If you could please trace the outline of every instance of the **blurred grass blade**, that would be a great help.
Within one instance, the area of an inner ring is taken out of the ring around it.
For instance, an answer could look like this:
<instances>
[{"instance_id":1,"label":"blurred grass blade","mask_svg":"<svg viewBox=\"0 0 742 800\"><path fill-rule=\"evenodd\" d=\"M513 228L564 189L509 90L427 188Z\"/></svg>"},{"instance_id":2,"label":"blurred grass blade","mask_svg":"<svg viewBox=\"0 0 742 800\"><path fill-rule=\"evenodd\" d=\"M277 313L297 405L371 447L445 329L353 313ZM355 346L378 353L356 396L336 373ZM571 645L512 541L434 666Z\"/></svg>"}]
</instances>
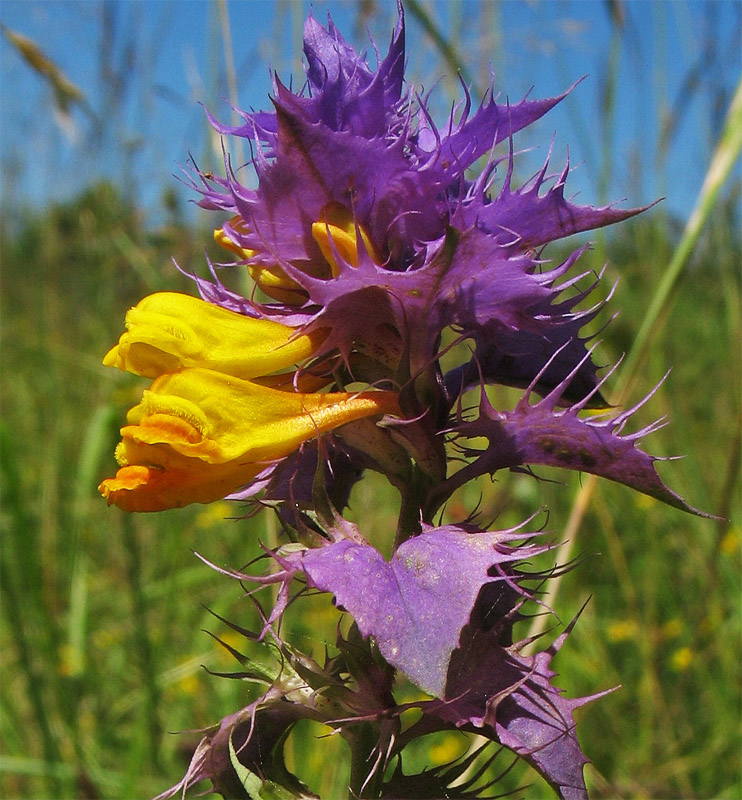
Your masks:
<instances>
[{"instance_id":1,"label":"blurred grass blade","mask_svg":"<svg viewBox=\"0 0 742 800\"><path fill-rule=\"evenodd\" d=\"M159 709L161 694L157 681L154 647L149 634L147 605L143 590L144 567L138 533L138 528L130 514L125 513L121 515L123 530L123 542L128 555L127 573L132 605L133 647L139 662L143 696L141 724L139 730L142 742L148 741L148 754L154 767L159 768L160 751L162 728L159 718Z\"/></svg>"},{"instance_id":2,"label":"blurred grass blade","mask_svg":"<svg viewBox=\"0 0 742 800\"><path fill-rule=\"evenodd\" d=\"M45 55L37 44L29 38L2 25L2 31L5 37L17 50L29 66L46 80L54 91L55 99L60 111L67 113L71 104L84 102L85 96L81 89L71 82L54 62Z\"/></svg>"},{"instance_id":3,"label":"blurred grass blade","mask_svg":"<svg viewBox=\"0 0 742 800\"><path fill-rule=\"evenodd\" d=\"M77 132L71 113L72 106L78 106L92 118L95 116L92 112L81 89L69 80L59 67L49 58L33 40L0 24L0 29L8 42L13 45L25 61L52 89L54 97L55 118L60 128L69 139L74 139Z\"/></svg>"},{"instance_id":4,"label":"blurred grass blade","mask_svg":"<svg viewBox=\"0 0 742 800\"><path fill-rule=\"evenodd\" d=\"M720 193L742 150L742 81L740 81L730 106L720 139L714 152L695 206L663 277L653 297L646 315L622 369L621 379L610 401L614 405L622 405L628 396L643 359L662 327L662 320L671 303L672 297L704 226L711 216ZM564 534L563 543L556 551L556 563L564 564L569 562L583 518L589 507L598 479L592 475L587 475L576 495ZM563 573L550 581L544 592L543 600L554 608ZM548 614L535 617L528 633L528 637L534 637L543 632L549 620Z\"/></svg>"},{"instance_id":5,"label":"blurred grass blade","mask_svg":"<svg viewBox=\"0 0 742 800\"><path fill-rule=\"evenodd\" d=\"M87 517L87 503L96 486L96 475L102 459L110 457L111 431L115 429L118 416L118 410L113 404L106 404L95 409L91 415L85 431L79 456L73 491L73 512L76 522L81 523Z\"/></svg>"},{"instance_id":6,"label":"blurred grass blade","mask_svg":"<svg viewBox=\"0 0 742 800\"><path fill-rule=\"evenodd\" d=\"M79 677L85 671L86 661L85 643L87 630L89 583L88 577L89 569L89 558L83 554L76 558L73 567L70 590L70 602L68 616L68 639L67 646L64 650L63 668L66 675L70 677Z\"/></svg>"},{"instance_id":7,"label":"blurred grass blade","mask_svg":"<svg viewBox=\"0 0 742 800\"><path fill-rule=\"evenodd\" d=\"M20 775L40 777L52 777L69 785L74 785L80 777L77 767L60 761L56 762L50 762L23 756L0 754L0 775L5 774ZM116 791L121 779L120 775L96 766L91 772L91 776L97 784L105 787L108 796L117 796ZM60 796L55 794L54 798ZM78 794L74 796L83 796Z\"/></svg>"},{"instance_id":8,"label":"blurred grass blade","mask_svg":"<svg viewBox=\"0 0 742 800\"><path fill-rule=\"evenodd\" d=\"M71 677L78 677L84 672L86 665L86 635L88 626L89 558L85 552L80 552L79 537L84 534L88 512L87 506L96 485L96 474L102 459L110 450L110 432L116 421L117 409L111 403L96 408L90 418L83 438L73 485L73 531L69 610L67 622L67 642L64 652L64 673Z\"/></svg>"},{"instance_id":9,"label":"blurred grass blade","mask_svg":"<svg viewBox=\"0 0 742 800\"><path fill-rule=\"evenodd\" d=\"M164 289L166 285L164 278L153 266L145 250L136 243L131 235L123 231L115 231L111 237L110 242L118 253L125 258L128 263L139 276L149 292L156 292Z\"/></svg>"},{"instance_id":10,"label":"blurred grass blade","mask_svg":"<svg viewBox=\"0 0 742 800\"><path fill-rule=\"evenodd\" d=\"M76 771L74 767L63 762L53 762L19 756L0 755L0 773L9 773L36 776L52 776L61 780L74 780L76 776Z\"/></svg>"},{"instance_id":11,"label":"blurred grass blade","mask_svg":"<svg viewBox=\"0 0 742 800\"><path fill-rule=\"evenodd\" d=\"M28 618L29 615L43 615L36 606L37 597L25 587L40 586L40 568L36 558L37 550L32 539L28 541L34 530L34 521L25 506L15 444L7 426L0 423L0 494L5 521L0 554L0 590L2 594L2 605L17 652L20 669L26 681L28 696L40 735L45 761L49 763L61 762L61 756L44 696L44 673L37 668L38 658L31 635L34 620ZM58 774L46 772L45 776L51 796L58 796L61 789ZM45 661L53 660L55 654L53 644L48 639L45 644L48 650ZM8 541L14 545L14 552L9 552Z\"/></svg>"},{"instance_id":12,"label":"blurred grass blade","mask_svg":"<svg viewBox=\"0 0 742 800\"><path fill-rule=\"evenodd\" d=\"M617 96L621 63L623 27L623 11L621 5L610 1L607 5L612 25L609 53L604 79L601 86L601 108L600 119L601 154L602 156L598 181L598 198L601 205L606 204L608 192L613 176L614 137L616 125ZM604 238L605 232L602 228L598 235Z\"/></svg>"},{"instance_id":13,"label":"blurred grass blade","mask_svg":"<svg viewBox=\"0 0 742 800\"><path fill-rule=\"evenodd\" d=\"M430 4L425 5L416 0L408 0L406 7L410 14L416 18L438 49L448 66L460 75L463 81L470 86L474 95L481 97L483 92L469 71L464 67L453 46L443 35L438 27L430 16Z\"/></svg>"},{"instance_id":14,"label":"blurred grass blade","mask_svg":"<svg viewBox=\"0 0 742 800\"><path fill-rule=\"evenodd\" d=\"M686 224L682 237L656 291L649 308L621 371L621 376L614 401L619 404L625 400L640 363L661 327L660 319L669 306L672 294L695 247L702 229L714 210L718 196L738 158L742 149L742 80L740 80L730 106L719 142L715 150L694 209Z\"/></svg>"},{"instance_id":15,"label":"blurred grass blade","mask_svg":"<svg viewBox=\"0 0 742 800\"><path fill-rule=\"evenodd\" d=\"M227 0L218 0L217 4L224 57L230 104L233 106L232 117L234 123L239 124L241 119L235 110L239 104L236 73L234 60L230 22L227 4ZM242 141L239 137L233 137L231 144L238 165L242 165L244 161L244 153Z\"/></svg>"}]
</instances>

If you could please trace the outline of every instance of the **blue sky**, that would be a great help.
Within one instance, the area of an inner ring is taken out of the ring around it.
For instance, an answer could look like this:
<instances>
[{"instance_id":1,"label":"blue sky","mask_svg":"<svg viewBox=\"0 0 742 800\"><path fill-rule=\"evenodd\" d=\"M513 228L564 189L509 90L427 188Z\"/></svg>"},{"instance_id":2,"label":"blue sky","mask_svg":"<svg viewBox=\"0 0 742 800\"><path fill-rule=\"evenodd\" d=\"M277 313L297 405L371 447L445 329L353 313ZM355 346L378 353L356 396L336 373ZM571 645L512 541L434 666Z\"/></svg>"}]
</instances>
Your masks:
<instances>
[{"instance_id":1,"label":"blue sky","mask_svg":"<svg viewBox=\"0 0 742 800\"><path fill-rule=\"evenodd\" d=\"M535 147L518 162L524 179L544 161L554 135L553 165L560 168L568 152L577 169L567 185L585 203L621 201L637 206L665 195L665 210L685 218L698 193L723 116L740 74L740 3L733 0L700 0L696 2L571 0L438 0L420 4L456 49L469 77L479 88L487 85L491 73L500 96L518 100L533 86L532 97L556 95L584 74L588 76L565 102L516 140L516 148ZM0 19L6 27L31 38L86 95L86 109L74 108L65 128L56 117L51 89L3 38L0 53L0 152L5 204L34 208L72 195L88 183L105 176L125 185L156 225L163 189L172 188L184 204L192 195L172 177L192 152L202 167L219 168L219 142L209 135L201 103L223 120L230 118L225 29L218 0L65 0L1 0ZM240 106L264 109L269 104L270 68L300 85L301 24L311 7L322 22L328 10L348 40L374 57L365 28L384 52L397 15L394 0L370 2L306 2L279 0L226 0L226 11ZM459 84L413 12L408 8L408 79L427 90L434 86L435 115L441 123L453 99L462 95ZM671 131L667 148L661 147L663 129Z\"/></svg>"}]
</instances>

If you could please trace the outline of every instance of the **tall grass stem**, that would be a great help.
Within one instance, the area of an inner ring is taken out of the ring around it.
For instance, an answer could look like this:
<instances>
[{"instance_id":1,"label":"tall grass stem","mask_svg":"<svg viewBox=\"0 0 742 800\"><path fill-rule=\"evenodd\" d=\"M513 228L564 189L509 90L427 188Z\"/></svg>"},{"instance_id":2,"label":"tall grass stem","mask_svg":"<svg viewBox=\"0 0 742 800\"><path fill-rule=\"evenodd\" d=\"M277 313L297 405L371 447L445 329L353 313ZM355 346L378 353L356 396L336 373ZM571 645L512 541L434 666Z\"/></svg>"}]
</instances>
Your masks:
<instances>
[{"instance_id":1,"label":"tall grass stem","mask_svg":"<svg viewBox=\"0 0 742 800\"><path fill-rule=\"evenodd\" d=\"M224 52L227 84L230 102L234 109L238 107L238 95L237 82L232 43L230 20L227 5L227 0L218 0L219 19ZM235 150L235 155L240 167L244 162L244 153L241 139L233 136L232 145ZM239 122L238 114L233 109L232 114L235 123Z\"/></svg>"},{"instance_id":2,"label":"tall grass stem","mask_svg":"<svg viewBox=\"0 0 742 800\"><path fill-rule=\"evenodd\" d=\"M641 365L650 347L659 334L676 289L706 223L711 217L720 193L736 162L742 149L742 81L740 81L729 108L721 136L713 154L695 206L685 226L684 231L654 296L622 369L620 382L610 400L612 405L622 406L628 397ZM556 551L556 563L569 563L584 516L588 509L598 481L596 476L589 474L576 494L561 545ZM563 575L562 573L550 581L544 592L543 600L554 608ZM528 634L529 638L543 633L548 620L547 614L535 617Z\"/></svg>"},{"instance_id":3,"label":"tall grass stem","mask_svg":"<svg viewBox=\"0 0 742 800\"><path fill-rule=\"evenodd\" d=\"M143 589L143 566L138 529L130 514L122 514L123 537L128 559L128 581L131 594L133 617L134 645L138 658L144 693L143 717L149 731L148 739L151 744L151 760L154 767L159 767L159 745L161 741L162 729L158 716L160 696L160 688L156 681L155 658L147 624L147 606Z\"/></svg>"},{"instance_id":4,"label":"tall grass stem","mask_svg":"<svg viewBox=\"0 0 742 800\"><path fill-rule=\"evenodd\" d=\"M444 36L433 20L429 12L430 4L425 5L417 0L408 0L406 6L411 15L415 17L438 49L448 66L459 74L462 80L469 85L475 95L482 96L482 90L475 78L463 65L457 55L454 47Z\"/></svg>"}]
</instances>

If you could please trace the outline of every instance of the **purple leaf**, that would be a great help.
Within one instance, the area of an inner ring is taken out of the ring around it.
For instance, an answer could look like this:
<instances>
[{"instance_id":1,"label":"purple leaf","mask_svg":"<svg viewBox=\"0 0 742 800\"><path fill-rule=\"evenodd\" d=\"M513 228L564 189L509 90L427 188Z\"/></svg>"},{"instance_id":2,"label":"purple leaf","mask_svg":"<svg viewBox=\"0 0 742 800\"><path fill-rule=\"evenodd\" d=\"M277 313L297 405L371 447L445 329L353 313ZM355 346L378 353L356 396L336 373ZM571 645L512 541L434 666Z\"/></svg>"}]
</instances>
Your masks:
<instances>
[{"instance_id":1,"label":"purple leaf","mask_svg":"<svg viewBox=\"0 0 742 800\"><path fill-rule=\"evenodd\" d=\"M312 507L314 482L318 479L318 470L323 489L333 507L341 511L347 506L352 487L360 478L368 460L331 435L326 435L321 444L317 441L309 441L294 453L270 466L254 479L248 487L227 497L228 500L254 501L256 511L264 504L279 504L277 511L279 518L286 524L295 526L300 513ZM260 500L255 499L260 493Z\"/></svg>"},{"instance_id":2,"label":"purple leaf","mask_svg":"<svg viewBox=\"0 0 742 800\"><path fill-rule=\"evenodd\" d=\"M598 285L601 275L588 287L559 302L553 301L562 291L584 276L580 275L554 287L551 295L529 307L532 323L528 328L508 328L494 321L475 328L472 336L476 349L470 361L451 370L445 377L447 392L451 403L463 392L483 382L507 385L525 389L531 385L541 395L549 394L571 372L571 378L560 399L560 404L570 404L591 395L586 408L605 408L606 404L597 389L596 365L586 355L586 344L595 334L585 338L579 336L580 329L595 318L609 298L600 301L591 308L581 311L574 310ZM572 254L568 260L572 265L584 251L584 247Z\"/></svg>"},{"instance_id":3,"label":"purple leaf","mask_svg":"<svg viewBox=\"0 0 742 800\"><path fill-rule=\"evenodd\" d=\"M574 88L575 84L564 93L556 97L533 101L525 99L514 105L496 103L491 89L472 118L468 119L465 113L455 129L441 139L440 157L444 164L451 162L456 165L455 175L459 175L481 156L489 152L493 147L534 122L544 115L565 98Z\"/></svg>"},{"instance_id":4,"label":"purple leaf","mask_svg":"<svg viewBox=\"0 0 742 800\"><path fill-rule=\"evenodd\" d=\"M274 686L254 702L237 712L223 718L219 724L208 729L195 750L185 774L179 782L157 796L154 800L166 800L175 796L184 797L189 789L206 780L211 781L214 791L225 797L241 797L247 796L230 758L230 743L242 765L267 779L274 777L288 787L304 790L296 778L285 770L281 753L277 753L287 732L301 719L316 716L307 707L297 703L288 703L282 698L281 691ZM302 793L302 797L313 796Z\"/></svg>"}]
</instances>

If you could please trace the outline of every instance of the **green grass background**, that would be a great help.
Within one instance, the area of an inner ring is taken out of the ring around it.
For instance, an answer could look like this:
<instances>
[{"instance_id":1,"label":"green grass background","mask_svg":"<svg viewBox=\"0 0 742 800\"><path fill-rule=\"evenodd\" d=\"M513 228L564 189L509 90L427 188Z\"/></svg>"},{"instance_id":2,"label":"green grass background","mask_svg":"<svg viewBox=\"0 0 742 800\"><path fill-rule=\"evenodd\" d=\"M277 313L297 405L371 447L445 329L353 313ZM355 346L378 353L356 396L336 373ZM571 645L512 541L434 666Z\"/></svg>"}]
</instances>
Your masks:
<instances>
[{"instance_id":1,"label":"green grass background","mask_svg":"<svg viewBox=\"0 0 742 800\"><path fill-rule=\"evenodd\" d=\"M246 685L207 674L237 666L204 629L242 646L208 609L249 627L255 616L239 585L207 568L192 555L195 550L220 565L240 567L259 553L257 542L278 540L270 515L235 521L240 509L223 502L153 515L128 516L104 505L94 487L115 468L112 453L125 412L135 401L143 383L101 367L100 358L121 333L124 311L149 291L194 289L172 266L171 257L187 270L202 271L209 228L183 222L176 209L154 228L142 219L136 201L117 185L99 182L71 201L4 220L2 234L2 439L2 582L0 717L0 795L9 798L144 798L178 780L200 735L186 732L211 724L254 697ZM585 769L593 798L739 798L742 794L740 775L741 554L740 505L740 297L739 176L725 189L656 325L630 397L635 401L655 385L670 365L674 372L636 419L639 425L667 413L673 422L646 442L650 453L687 456L659 466L664 479L694 505L728 516L728 523L693 518L610 483L599 482L575 539L573 554L588 558L560 583L555 609L565 623L590 596L590 602L556 661L560 683L572 697L622 685L621 689L578 712L580 740L593 763ZM602 335L601 360L609 364L628 351L675 251L685 221L668 218L661 207L600 236L581 264L609 265L604 286L622 278L609 309L621 312ZM581 476L539 470L548 482L515 475L467 488L448 508L451 520L464 515L481 499L482 516L505 528L546 507L548 528L559 540L581 485ZM301 726L288 745L288 760L325 800L344 796L343 743L317 727ZM394 492L372 476L355 489L351 511L382 549L389 546L396 505ZM287 638L316 654L333 638L338 615L326 598L314 597L286 620ZM412 756L416 768L453 759L469 746L463 735L447 734L419 743ZM530 783L518 796L549 797L549 790L520 765L501 783L504 790ZM512 405L514 393L501 390L496 402Z\"/></svg>"}]
</instances>

